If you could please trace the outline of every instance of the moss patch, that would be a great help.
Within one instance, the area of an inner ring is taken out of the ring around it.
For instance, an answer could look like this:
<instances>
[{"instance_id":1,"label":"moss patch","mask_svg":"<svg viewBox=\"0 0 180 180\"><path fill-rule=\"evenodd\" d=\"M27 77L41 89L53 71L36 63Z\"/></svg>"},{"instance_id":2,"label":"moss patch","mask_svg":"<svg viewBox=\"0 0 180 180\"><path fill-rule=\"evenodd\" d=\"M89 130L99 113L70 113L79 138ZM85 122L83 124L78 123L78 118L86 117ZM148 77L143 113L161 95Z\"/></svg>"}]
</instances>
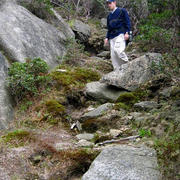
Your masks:
<instances>
[{"instance_id":1,"label":"moss patch","mask_svg":"<svg viewBox=\"0 0 180 180\"><path fill-rule=\"evenodd\" d=\"M69 90L82 88L84 87L86 83L93 81L97 81L101 78L100 77L99 73L96 72L90 69L81 68L77 67L76 68L64 66L62 65L57 68L59 69L65 69L65 72L61 72L57 71L57 70L51 73L51 77L55 80L58 88L62 88L66 91Z\"/></svg>"},{"instance_id":2,"label":"moss patch","mask_svg":"<svg viewBox=\"0 0 180 180\"><path fill-rule=\"evenodd\" d=\"M120 102L121 103L116 103L114 107L115 110L119 110L124 109L125 110L129 110L131 108L129 106L125 104Z\"/></svg>"},{"instance_id":3,"label":"moss patch","mask_svg":"<svg viewBox=\"0 0 180 180\"><path fill-rule=\"evenodd\" d=\"M64 113L65 109L65 107L55 100L50 100L45 103L47 108L47 110L48 112L53 114L54 115L60 114Z\"/></svg>"},{"instance_id":4,"label":"moss patch","mask_svg":"<svg viewBox=\"0 0 180 180\"><path fill-rule=\"evenodd\" d=\"M32 138L32 133L31 133L28 131L20 129L19 129L9 132L6 134L2 136L1 135L0 142L10 146L13 147L15 147L22 146Z\"/></svg>"},{"instance_id":5,"label":"moss patch","mask_svg":"<svg viewBox=\"0 0 180 180\"><path fill-rule=\"evenodd\" d=\"M134 103L138 102L138 97L136 97L134 93L130 92L126 92L126 93L121 94L118 99L117 102L119 102L123 103L128 106L132 106Z\"/></svg>"}]
</instances>

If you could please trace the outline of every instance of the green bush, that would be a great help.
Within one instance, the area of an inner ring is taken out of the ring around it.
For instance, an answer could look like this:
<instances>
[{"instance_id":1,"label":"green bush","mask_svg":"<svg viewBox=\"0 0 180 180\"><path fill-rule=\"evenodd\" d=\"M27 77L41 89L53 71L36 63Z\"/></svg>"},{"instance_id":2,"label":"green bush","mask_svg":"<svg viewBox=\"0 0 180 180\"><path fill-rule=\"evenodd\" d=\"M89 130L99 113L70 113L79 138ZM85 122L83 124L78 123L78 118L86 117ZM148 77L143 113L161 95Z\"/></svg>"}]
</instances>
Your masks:
<instances>
[{"instance_id":1,"label":"green bush","mask_svg":"<svg viewBox=\"0 0 180 180\"><path fill-rule=\"evenodd\" d=\"M17 102L27 95L33 95L37 93L39 88L46 85L50 80L50 76L46 75L48 74L48 68L47 64L43 60L39 58L36 58L32 60L29 60L25 63L16 62L12 64L12 65L9 70L8 74L9 76L7 80L8 80L8 86L10 90L10 92L15 98Z\"/></svg>"},{"instance_id":2,"label":"green bush","mask_svg":"<svg viewBox=\"0 0 180 180\"><path fill-rule=\"evenodd\" d=\"M148 136L146 137L151 137L151 135L152 135L150 130L140 129L138 132L139 136L143 137Z\"/></svg>"},{"instance_id":3,"label":"green bush","mask_svg":"<svg viewBox=\"0 0 180 180\"><path fill-rule=\"evenodd\" d=\"M30 2L23 2L22 5L35 15L40 18L47 21L47 23L49 19L54 15L52 9L53 6L52 5L50 0L33 0Z\"/></svg>"},{"instance_id":4,"label":"green bush","mask_svg":"<svg viewBox=\"0 0 180 180\"><path fill-rule=\"evenodd\" d=\"M167 20L171 19L172 16L173 18L173 14L172 10L167 10L161 13L152 13L146 20L142 20L139 26L139 34L136 38L140 46L143 51L148 51L152 50L158 52L164 52L171 51L172 47L173 47L174 39L175 35L172 29L172 24Z\"/></svg>"},{"instance_id":5,"label":"green bush","mask_svg":"<svg viewBox=\"0 0 180 180\"><path fill-rule=\"evenodd\" d=\"M179 148L180 150L180 132L179 132L175 130L175 131L170 134L165 135L165 136L160 139L156 139L155 142L155 148L157 152L158 159L161 169L161 171L163 175L163 177L165 177L168 179L179 180L180 175L179 172L179 164L178 160L180 157Z\"/></svg>"},{"instance_id":6,"label":"green bush","mask_svg":"<svg viewBox=\"0 0 180 180\"><path fill-rule=\"evenodd\" d=\"M63 61L67 64L76 65L80 58L81 59L82 59L84 55L85 51L84 53L84 48L85 48L83 44L79 44L81 43L77 41L73 38L70 38L66 40L66 44L65 44L67 51L66 55L63 57ZM69 22L70 26L72 26L74 20L73 20Z\"/></svg>"}]
</instances>

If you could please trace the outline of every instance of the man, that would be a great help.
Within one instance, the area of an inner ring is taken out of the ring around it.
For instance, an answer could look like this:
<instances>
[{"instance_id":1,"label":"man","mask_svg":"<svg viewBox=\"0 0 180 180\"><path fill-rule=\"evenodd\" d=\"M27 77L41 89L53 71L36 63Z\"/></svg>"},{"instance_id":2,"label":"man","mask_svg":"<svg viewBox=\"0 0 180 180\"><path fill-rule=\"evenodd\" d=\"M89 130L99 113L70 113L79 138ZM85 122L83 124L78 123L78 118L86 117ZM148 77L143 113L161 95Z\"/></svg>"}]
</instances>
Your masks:
<instances>
[{"instance_id":1,"label":"man","mask_svg":"<svg viewBox=\"0 0 180 180\"><path fill-rule=\"evenodd\" d=\"M115 71L121 69L121 65L128 62L128 58L125 52L124 52L126 45L126 40L130 39L129 38L129 36L130 28L131 28L129 16L125 8L118 8L116 5L116 0L107 0L107 3L108 7L111 11L108 16L107 19L107 26L108 30L107 33L106 38L104 41L105 45L107 45L109 41L110 42L111 56L112 64Z\"/></svg>"}]
</instances>

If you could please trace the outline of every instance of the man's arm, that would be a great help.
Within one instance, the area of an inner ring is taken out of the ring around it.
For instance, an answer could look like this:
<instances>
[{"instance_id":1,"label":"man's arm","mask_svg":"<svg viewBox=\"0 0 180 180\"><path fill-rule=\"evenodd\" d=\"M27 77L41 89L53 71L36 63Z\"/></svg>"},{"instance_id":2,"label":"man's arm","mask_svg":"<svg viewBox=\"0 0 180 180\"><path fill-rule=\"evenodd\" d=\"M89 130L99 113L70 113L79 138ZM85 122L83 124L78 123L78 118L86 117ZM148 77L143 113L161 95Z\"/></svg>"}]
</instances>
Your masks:
<instances>
[{"instance_id":1,"label":"man's arm","mask_svg":"<svg viewBox=\"0 0 180 180\"><path fill-rule=\"evenodd\" d=\"M107 17L107 30L106 37L104 41L104 42L105 47L108 43L109 37L109 22Z\"/></svg>"},{"instance_id":2,"label":"man's arm","mask_svg":"<svg viewBox=\"0 0 180 180\"><path fill-rule=\"evenodd\" d=\"M124 19L125 17L124 21L125 20L126 29L126 33L129 33L131 29L131 25L129 16L127 11L125 10L127 9L123 9L124 13Z\"/></svg>"}]
</instances>

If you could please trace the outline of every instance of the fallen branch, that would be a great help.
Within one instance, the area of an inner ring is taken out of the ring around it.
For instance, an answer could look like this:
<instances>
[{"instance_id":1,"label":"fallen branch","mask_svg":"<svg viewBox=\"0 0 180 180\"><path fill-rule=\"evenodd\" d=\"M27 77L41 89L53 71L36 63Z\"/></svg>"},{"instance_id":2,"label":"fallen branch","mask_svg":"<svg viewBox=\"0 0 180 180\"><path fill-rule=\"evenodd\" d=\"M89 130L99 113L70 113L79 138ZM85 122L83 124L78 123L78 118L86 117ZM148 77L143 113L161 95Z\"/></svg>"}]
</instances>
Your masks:
<instances>
[{"instance_id":1,"label":"fallen branch","mask_svg":"<svg viewBox=\"0 0 180 180\"><path fill-rule=\"evenodd\" d=\"M117 139L116 139L109 140L96 144L100 146L105 144L116 143L124 141L134 140L141 137L140 135L135 135L137 136L130 136L125 138Z\"/></svg>"}]
</instances>

